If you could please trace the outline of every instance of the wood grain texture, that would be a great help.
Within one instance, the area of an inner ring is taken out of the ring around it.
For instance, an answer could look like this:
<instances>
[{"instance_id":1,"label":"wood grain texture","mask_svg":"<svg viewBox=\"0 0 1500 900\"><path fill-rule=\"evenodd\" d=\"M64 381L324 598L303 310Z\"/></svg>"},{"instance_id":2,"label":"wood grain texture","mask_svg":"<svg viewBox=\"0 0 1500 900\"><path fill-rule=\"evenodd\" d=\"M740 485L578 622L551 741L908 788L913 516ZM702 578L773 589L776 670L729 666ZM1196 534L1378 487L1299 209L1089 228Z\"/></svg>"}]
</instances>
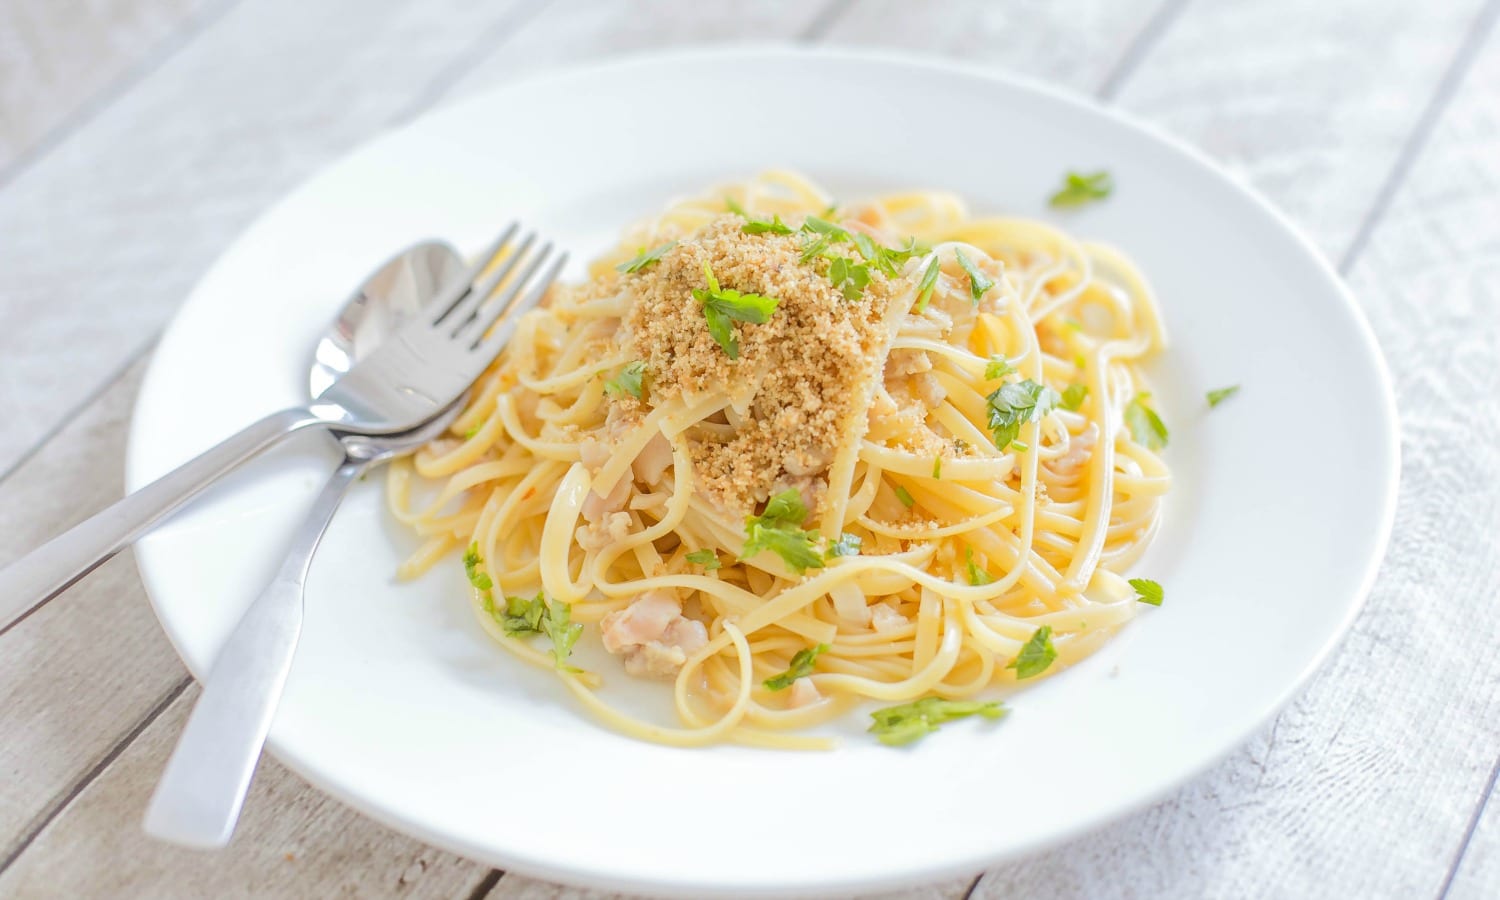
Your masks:
<instances>
[{"instance_id":1,"label":"wood grain texture","mask_svg":"<svg viewBox=\"0 0 1500 900\"><path fill-rule=\"evenodd\" d=\"M0 5L0 180L6 171L94 103L100 102L117 83L126 80L133 71L156 61L180 32L191 31L194 19L207 14L221 0L10 0Z\"/></svg>"},{"instance_id":2,"label":"wood grain texture","mask_svg":"<svg viewBox=\"0 0 1500 900\"><path fill-rule=\"evenodd\" d=\"M269 758L263 761L248 798L240 835L226 852L210 853L160 845L147 838L136 823L199 692L195 684L180 694L100 778L89 785L38 837L30 850L0 876L0 896L35 898L39 900L100 897L183 898L354 897L446 898L465 896L486 877L489 869L391 832L316 791Z\"/></svg>"}]
</instances>

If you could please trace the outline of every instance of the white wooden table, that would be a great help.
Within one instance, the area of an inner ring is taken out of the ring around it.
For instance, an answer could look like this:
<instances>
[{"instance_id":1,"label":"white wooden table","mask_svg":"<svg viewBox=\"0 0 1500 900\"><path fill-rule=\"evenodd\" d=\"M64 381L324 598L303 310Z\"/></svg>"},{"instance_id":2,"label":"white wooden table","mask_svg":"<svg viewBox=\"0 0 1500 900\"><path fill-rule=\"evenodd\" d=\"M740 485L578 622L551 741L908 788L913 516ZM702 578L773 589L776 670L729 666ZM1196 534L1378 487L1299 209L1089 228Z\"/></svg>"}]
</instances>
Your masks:
<instances>
[{"instance_id":1,"label":"white wooden table","mask_svg":"<svg viewBox=\"0 0 1500 900\"><path fill-rule=\"evenodd\" d=\"M1395 537L1374 594L1339 651L1291 705L1247 745L1158 805L1049 853L913 893L925 897L1500 897L1500 800L1493 797L1500 751L1500 35L1500 0L1022 0L921 3L914 0L599 0L0 0L0 562L8 561L121 493L121 449L138 382L157 335L203 270L257 214L292 186L367 137L441 102L545 66L691 42L767 40L888 46L980 62L1070 87L1154 122L1204 149L1285 209L1349 280L1376 329L1394 372L1404 429L1402 487ZM313 790L273 761L265 762L231 848L210 856L149 843L137 827L144 802L197 691L152 618L132 561L123 555L0 636L0 897L598 897L499 872L390 832ZM1277 572L1246 573L1275 590Z\"/></svg>"}]
</instances>

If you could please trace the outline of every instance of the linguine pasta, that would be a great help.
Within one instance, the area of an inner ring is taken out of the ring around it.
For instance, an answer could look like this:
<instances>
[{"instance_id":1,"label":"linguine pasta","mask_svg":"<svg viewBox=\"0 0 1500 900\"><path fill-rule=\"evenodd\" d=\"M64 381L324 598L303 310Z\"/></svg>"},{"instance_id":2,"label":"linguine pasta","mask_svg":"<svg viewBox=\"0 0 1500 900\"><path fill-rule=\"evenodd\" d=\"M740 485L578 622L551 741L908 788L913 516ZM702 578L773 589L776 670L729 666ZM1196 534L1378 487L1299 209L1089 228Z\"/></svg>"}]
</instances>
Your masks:
<instances>
[{"instance_id":1,"label":"linguine pasta","mask_svg":"<svg viewBox=\"0 0 1500 900\"><path fill-rule=\"evenodd\" d=\"M582 284L555 287L480 381L452 434L388 470L390 509L426 540L399 572L409 578L462 553L478 622L504 649L555 672L581 703L611 726L643 739L684 746L731 741L778 747L819 747L827 740L798 733L868 700L899 708L876 715L874 732L901 744L960 714L999 715L989 688L1050 675L1090 654L1135 614L1155 586L1123 577L1154 536L1171 476L1156 452L1166 440L1137 367L1166 341L1148 285L1123 255L1033 220L971 217L958 197L933 191L895 194L837 208L818 187L794 173L775 172L679 203L631 229ZM660 677L675 699L677 723L647 722L611 706L598 691L604 674L572 668L567 652L575 641L600 641L624 663L607 677Z\"/></svg>"}]
</instances>

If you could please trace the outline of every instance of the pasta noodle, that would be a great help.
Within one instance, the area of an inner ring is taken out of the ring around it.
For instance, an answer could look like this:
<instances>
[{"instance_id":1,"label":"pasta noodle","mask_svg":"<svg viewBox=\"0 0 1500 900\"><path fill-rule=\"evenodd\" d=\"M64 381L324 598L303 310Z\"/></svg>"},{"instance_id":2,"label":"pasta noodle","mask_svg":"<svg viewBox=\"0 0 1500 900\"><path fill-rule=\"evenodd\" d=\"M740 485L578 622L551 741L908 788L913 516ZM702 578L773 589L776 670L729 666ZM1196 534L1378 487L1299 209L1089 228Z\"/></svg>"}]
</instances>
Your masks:
<instances>
[{"instance_id":1,"label":"pasta noodle","mask_svg":"<svg viewBox=\"0 0 1500 900\"><path fill-rule=\"evenodd\" d=\"M799 733L869 700L901 705L927 697L970 700L1023 677L1046 677L1092 653L1138 611L1137 593L1123 576L1155 535L1170 477L1150 428L1155 420L1138 366L1164 346L1166 337L1147 283L1123 254L1033 220L971 217L958 197L936 192L899 193L836 209L821 189L795 173L773 172L674 205L631 229L582 284L555 287L480 381L449 436L388 470L391 511L426 540L399 571L408 578L464 552L477 621L498 643L530 664L553 669L582 704L612 727L641 738L685 747L729 740L770 747L826 747L826 739ZM633 675L670 677L678 722L648 722L615 708L599 692L604 675L570 668L565 649L574 640L603 641ZM1024 661L1040 652L1040 673Z\"/></svg>"}]
</instances>

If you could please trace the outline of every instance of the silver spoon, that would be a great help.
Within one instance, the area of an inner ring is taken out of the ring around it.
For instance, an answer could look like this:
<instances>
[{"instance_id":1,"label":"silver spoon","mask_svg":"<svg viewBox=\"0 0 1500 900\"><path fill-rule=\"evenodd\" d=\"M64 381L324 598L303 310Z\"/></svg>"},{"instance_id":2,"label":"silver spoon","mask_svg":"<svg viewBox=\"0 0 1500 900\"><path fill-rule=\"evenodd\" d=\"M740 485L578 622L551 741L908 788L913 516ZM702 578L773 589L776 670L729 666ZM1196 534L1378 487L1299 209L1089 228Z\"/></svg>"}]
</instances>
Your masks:
<instances>
[{"instance_id":1,"label":"silver spoon","mask_svg":"<svg viewBox=\"0 0 1500 900\"><path fill-rule=\"evenodd\" d=\"M274 578L243 615L214 662L201 695L156 788L145 815L144 826L149 836L198 849L223 847L230 840L275 713L291 665L302 625L304 583L318 544L349 485L372 466L409 453L444 433L463 407L467 394L438 416L414 431L388 436L343 435L339 438L345 455L294 534L289 553ZM317 344L309 379L312 396L316 396L437 295L445 283L464 276L463 260L447 244L425 243L401 253L371 276L345 306L329 333Z\"/></svg>"}]
</instances>

